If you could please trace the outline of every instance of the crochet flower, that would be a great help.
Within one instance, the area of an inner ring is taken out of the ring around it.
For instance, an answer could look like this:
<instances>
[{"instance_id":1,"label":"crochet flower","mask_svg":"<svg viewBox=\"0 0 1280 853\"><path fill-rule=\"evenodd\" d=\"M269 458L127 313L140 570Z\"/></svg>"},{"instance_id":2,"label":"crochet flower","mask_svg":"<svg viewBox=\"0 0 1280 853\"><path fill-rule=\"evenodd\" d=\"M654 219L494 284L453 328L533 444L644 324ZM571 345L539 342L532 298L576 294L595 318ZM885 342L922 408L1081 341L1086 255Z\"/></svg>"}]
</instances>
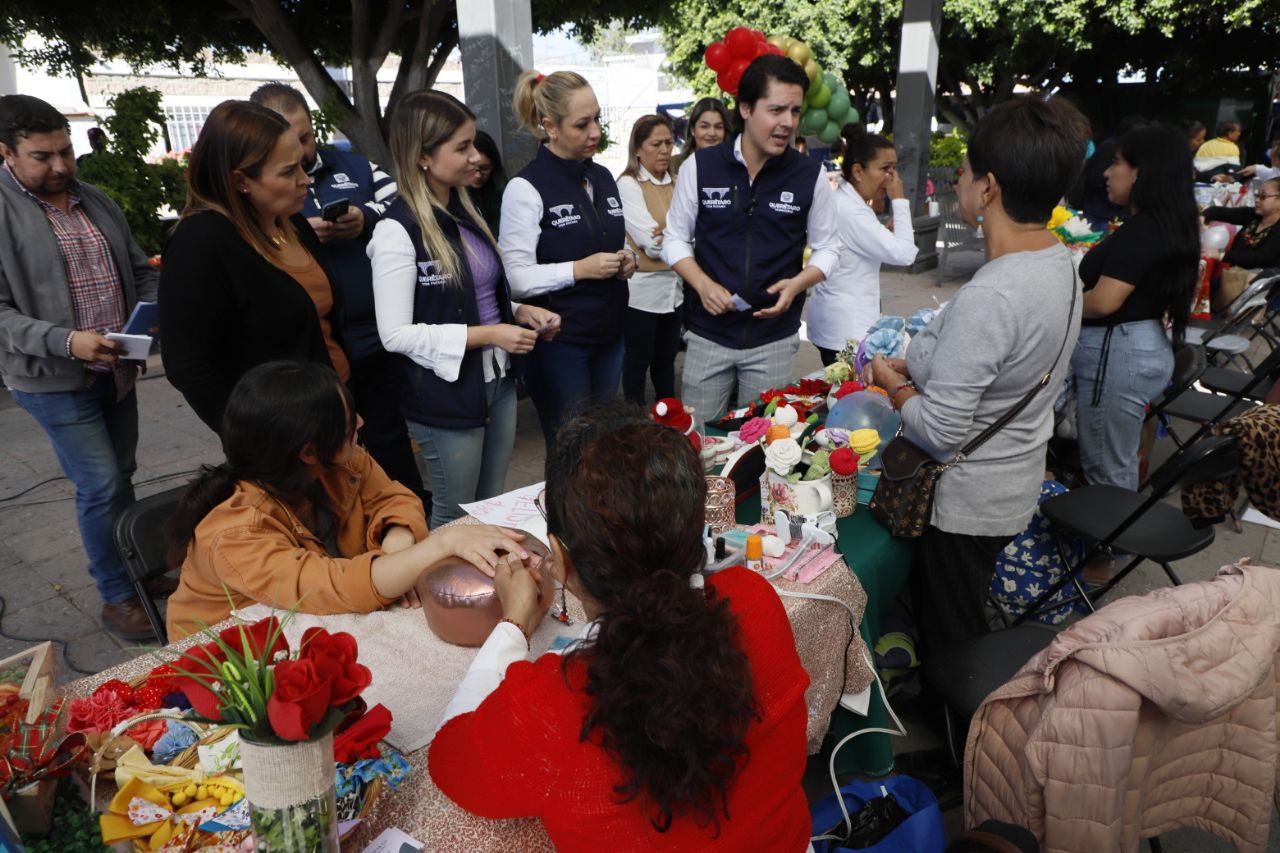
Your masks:
<instances>
[{"instance_id":1,"label":"crochet flower","mask_svg":"<svg viewBox=\"0 0 1280 853\"><path fill-rule=\"evenodd\" d=\"M167 730L154 744L152 748L153 763L166 764L188 747L196 742L197 736L189 727L174 721L168 721Z\"/></svg>"},{"instance_id":2,"label":"crochet flower","mask_svg":"<svg viewBox=\"0 0 1280 853\"><path fill-rule=\"evenodd\" d=\"M769 418L761 417L755 417L745 422L740 429L740 440L745 444L751 444L761 441L772 422Z\"/></svg>"},{"instance_id":3,"label":"crochet flower","mask_svg":"<svg viewBox=\"0 0 1280 853\"><path fill-rule=\"evenodd\" d=\"M845 382L852 376L852 369L850 365L843 361L837 361L824 368L824 376L827 382L834 384Z\"/></svg>"},{"instance_id":4,"label":"crochet flower","mask_svg":"<svg viewBox=\"0 0 1280 853\"><path fill-rule=\"evenodd\" d=\"M779 406L774 412L772 417L773 423L789 427L795 425L799 419L799 414L794 406L785 404Z\"/></svg>"},{"instance_id":5,"label":"crochet flower","mask_svg":"<svg viewBox=\"0 0 1280 853\"><path fill-rule=\"evenodd\" d=\"M829 457L829 464L832 472L841 476L851 476L856 473L860 457L846 446L832 452Z\"/></svg>"},{"instance_id":6,"label":"crochet flower","mask_svg":"<svg viewBox=\"0 0 1280 853\"><path fill-rule=\"evenodd\" d=\"M830 468L829 461L830 451L826 450L818 450L813 453L808 470L804 475L803 480L810 481L820 479L830 473Z\"/></svg>"},{"instance_id":7,"label":"crochet flower","mask_svg":"<svg viewBox=\"0 0 1280 853\"><path fill-rule=\"evenodd\" d=\"M837 400L842 398L850 394L865 390L865 386L861 382L854 380L842 382L837 389L833 392L834 396Z\"/></svg>"},{"instance_id":8,"label":"crochet flower","mask_svg":"<svg viewBox=\"0 0 1280 853\"><path fill-rule=\"evenodd\" d=\"M798 442L791 438L775 440L765 448L766 466L782 477L787 477L802 458L802 450Z\"/></svg>"}]
</instances>

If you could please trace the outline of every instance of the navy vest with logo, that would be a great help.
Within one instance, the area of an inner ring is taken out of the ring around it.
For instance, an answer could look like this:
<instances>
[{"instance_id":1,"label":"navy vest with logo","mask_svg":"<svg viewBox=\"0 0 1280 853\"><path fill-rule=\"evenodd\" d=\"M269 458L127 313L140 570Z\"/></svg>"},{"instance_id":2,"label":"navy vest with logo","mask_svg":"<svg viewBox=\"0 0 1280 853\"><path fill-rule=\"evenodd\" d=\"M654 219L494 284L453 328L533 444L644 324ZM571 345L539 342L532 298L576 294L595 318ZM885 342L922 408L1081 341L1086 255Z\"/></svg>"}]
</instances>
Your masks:
<instances>
[{"instance_id":1,"label":"navy vest with logo","mask_svg":"<svg viewBox=\"0 0 1280 853\"><path fill-rule=\"evenodd\" d=\"M449 208L453 217L436 210L436 220L459 258L459 281L455 282L426 251L418 222L403 198L398 198L387 210L384 216L398 222L405 228L415 248L417 270L413 307L413 323L481 325L472 277L459 229L467 228L481 235L459 203L455 192L451 197ZM402 412L406 419L430 426L455 429L483 426L488 418L483 359L493 355L483 348L466 350L456 382L449 382L405 356L400 357L408 380ZM504 323L513 323L510 295L505 275L500 272L497 300Z\"/></svg>"},{"instance_id":2,"label":"navy vest with logo","mask_svg":"<svg viewBox=\"0 0 1280 853\"><path fill-rule=\"evenodd\" d=\"M807 221L821 164L789 147L783 154L767 160L752 183L745 165L735 157L733 139L720 145L696 151L697 203L694 256L701 269L712 279L757 309L771 307L777 298L766 290L781 279L796 276L803 269L803 254L807 239ZM698 335L728 348L747 349L786 338L798 332L804 300L802 294L782 316L765 319L754 318L751 311L736 311L714 316L705 311L696 292L687 286L684 313L687 327Z\"/></svg>"},{"instance_id":3,"label":"navy vest with logo","mask_svg":"<svg viewBox=\"0 0 1280 853\"><path fill-rule=\"evenodd\" d=\"M561 159L541 144L535 158L519 174L537 190L542 199L543 215L536 255L539 264L573 262L599 252L617 252L625 246L625 226L621 201L615 181L606 168L593 162ZM555 312L561 316L561 328L556 337L557 341L581 345L607 344L616 341L623 333L628 297L627 282L613 277L607 280L587 279L577 281L571 287L521 300ZM584 179L591 182L594 200L583 185Z\"/></svg>"}]
</instances>

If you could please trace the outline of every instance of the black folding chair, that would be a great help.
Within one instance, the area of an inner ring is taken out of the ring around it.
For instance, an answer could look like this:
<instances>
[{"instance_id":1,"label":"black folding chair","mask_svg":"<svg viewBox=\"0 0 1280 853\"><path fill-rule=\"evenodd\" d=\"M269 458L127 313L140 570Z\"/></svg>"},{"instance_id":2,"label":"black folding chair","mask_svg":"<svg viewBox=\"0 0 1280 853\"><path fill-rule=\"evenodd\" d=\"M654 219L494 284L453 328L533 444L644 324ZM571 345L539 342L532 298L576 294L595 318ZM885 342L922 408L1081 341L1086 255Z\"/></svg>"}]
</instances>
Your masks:
<instances>
[{"instance_id":1,"label":"black folding chair","mask_svg":"<svg viewBox=\"0 0 1280 853\"><path fill-rule=\"evenodd\" d=\"M1145 560L1157 562L1175 586L1182 582L1169 563L1196 554L1214 541L1215 534L1212 526L1196 528L1180 509L1163 502L1163 498L1178 487L1225 478L1240 468L1239 446L1233 437L1211 437L1183 449L1151 475L1149 495L1110 485L1087 485L1046 500L1039 509L1053 527L1056 546L1066 570L1063 576L1013 620L1016 626L1041 610L1070 582L1078 593L1065 603L1083 600L1090 609ZM1111 547L1133 558L1112 580L1090 594L1082 585L1078 575L1093 557ZM1073 565L1062 539L1063 533L1092 544L1082 558ZM1065 602L1053 601L1054 608Z\"/></svg>"},{"instance_id":2,"label":"black folding chair","mask_svg":"<svg viewBox=\"0 0 1280 853\"><path fill-rule=\"evenodd\" d=\"M1192 444L1210 430L1213 425L1236 416L1257 405L1252 401L1195 390L1194 386L1208 370L1204 348L1195 344L1185 344L1175 351L1173 378L1168 389L1154 400L1146 417L1159 417L1170 436L1180 449ZM1171 424L1171 419L1185 420L1202 426L1191 440L1183 441Z\"/></svg>"},{"instance_id":3,"label":"black folding chair","mask_svg":"<svg viewBox=\"0 0 1280 853\"><path fill-rule=\"evenodd\" d=\"M1251 372L1237 370L1226 368L1209 368L1205 370L1200 380L1201 385L1211 391L1239 399L1259 401L1265 400L1280 375L1280 349L1275 349Z\"/></svg>"},{"instance_id":4,"label":"black folding chair","mask_svg":"<svg viewBox=\"0 0 1280 853\"><path fill-rule=\"evenodd\" d=\"M113 530L114 544L128 571L132 585L143 606L156 637L161 645L167 644L167 634L156 603L146 589L145 582L150 578L161 575L176 567L168 564L165 537L165 525L188 486L184 485L142 498L126 509L117 520Z\"/></svg>"}]
</instances>

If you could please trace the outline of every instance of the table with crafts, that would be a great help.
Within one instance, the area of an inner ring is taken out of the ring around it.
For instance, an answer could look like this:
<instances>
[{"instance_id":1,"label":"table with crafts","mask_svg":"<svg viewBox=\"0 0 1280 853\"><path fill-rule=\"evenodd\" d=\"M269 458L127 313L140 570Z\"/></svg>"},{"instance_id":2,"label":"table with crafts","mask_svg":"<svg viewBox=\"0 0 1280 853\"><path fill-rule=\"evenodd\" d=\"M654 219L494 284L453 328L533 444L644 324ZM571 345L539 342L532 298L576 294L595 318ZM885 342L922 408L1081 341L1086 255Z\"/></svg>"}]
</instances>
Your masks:
<instances>
[{"instance_id":1,"label":"table with crafts","mask_svg":"<svg viewBox=\"0 0 1280 853\"><path fill-rule=\"evenodd\" d=\"M359 661L371 669L374 679L362 696L371 707L379 702L391 710L394 720L386 742L402 752L413 767L396 792L384 791L344 847L358 852L388 827L397 827L433 851L548 850L554 849L537 819L489 820L472 815L450 802L432 782L427 771L427 748L443 711L477 650L446 644L431 632L421 610L391 609L373 613L326 616L297 615L286 625L286 634L294 648L304 630L312 625L353 634L359 643ZM872 682L872 673L862 636L852 630L849 610L835 602L783 597L800 656L812 682L805 696L808 709L807 741L810 754L819 752L842 691L858 692ZM856 577L838 560L808 585L776 580L777 587L832 596L846 603L860 619L868 600ZM111 678L127 681L150 671L158 662L154 655L146 655L64 686L67 697L85 697ZM531 640L535 655L561 645L563 636L577 636L584 619L580 605L570 597L567 608L575 623L567 626L548 616ZM170 660L197 638L188 638L159 653ZM270 614L266 607L259 605L242 612L249 623ZM107 774L98 788L99 803L115 789Z\"/></svg>"}]
</instances>

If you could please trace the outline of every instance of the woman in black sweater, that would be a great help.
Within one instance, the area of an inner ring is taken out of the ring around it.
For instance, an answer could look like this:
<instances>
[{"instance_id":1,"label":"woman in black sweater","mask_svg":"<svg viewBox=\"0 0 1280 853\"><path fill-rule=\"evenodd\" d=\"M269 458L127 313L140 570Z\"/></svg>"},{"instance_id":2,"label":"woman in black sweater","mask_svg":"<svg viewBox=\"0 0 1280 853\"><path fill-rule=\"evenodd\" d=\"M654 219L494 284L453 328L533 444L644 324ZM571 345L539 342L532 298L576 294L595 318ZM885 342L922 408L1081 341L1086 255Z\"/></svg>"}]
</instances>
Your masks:
<instances>
[{"instance_id":1,"label":"woman in black sweater","mask_svg":"<svg viewBox=\"0 0 1280 853\"><path fill-rule=\"evenodd\" d=\"M338 335L339 298L330 274L318 260L320 247L312 229L300 213L310 180L301 166L302 148L297 136L277 113L247 102L227 100L212 111L192 151L188 172L189 192L183 215L166 245L162 261L159 300L164 365L170 382L181 392L201 420L217 433L231 390L241 376L257 364L283 359L318 362L333 367L345 381L350 369Z\"/></svg>"},{"instance_id":2,"label":"woman in black sweater","mask_svg":"<svg viewBox=\"0 0 1280 853\"><path fill-rule=\"evenodd\" d=\"M1251 208L1210 207L1204 211L1203 216L1206 222L1223 222L1243 226L1233 240L1230 248L1217 254L1218 259L1235 266L1252 269L1280 266L1280 228L1275 227L1280 220L1280 178L1273 178L1264 182L1255 195L1255 206Z\"/></svg>"}]
</instances>

